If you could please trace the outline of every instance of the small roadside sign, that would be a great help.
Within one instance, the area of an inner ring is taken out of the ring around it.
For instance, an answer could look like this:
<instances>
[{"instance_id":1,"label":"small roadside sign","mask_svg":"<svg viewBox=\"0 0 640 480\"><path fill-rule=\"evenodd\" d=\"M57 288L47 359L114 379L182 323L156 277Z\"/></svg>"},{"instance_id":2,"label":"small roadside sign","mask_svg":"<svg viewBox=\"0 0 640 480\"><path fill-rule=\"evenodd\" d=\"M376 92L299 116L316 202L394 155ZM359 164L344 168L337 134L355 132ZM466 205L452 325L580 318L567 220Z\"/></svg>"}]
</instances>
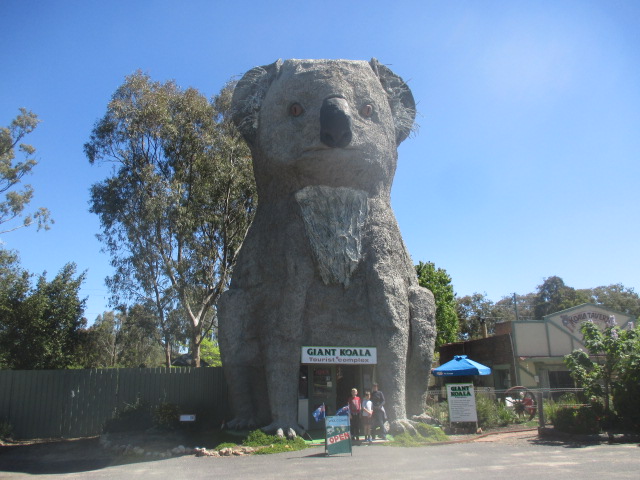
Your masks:
<instances>
[{"instance_id":1,"label":"small roadside sign","mask_svg":"<svg viewBox=\"0 0 640 480\"><path fill-rule=\"evenodd\" d=\"M477 414L474 388L472 383L462 383L458 384L446 384L449 409L450 422L477 422Z\"/></svg>"},{"instance_id":2,"label":"small roadside sign","mask_svg":"<svg viewBox=\"0 0 640 480\"><path fill-rule=\"evenodd\" d=\"M349 416L330 416L325 418L325 454L330 455L344 453L350 453L352 456L352 447Z\"/></svg>"}]
</instances>

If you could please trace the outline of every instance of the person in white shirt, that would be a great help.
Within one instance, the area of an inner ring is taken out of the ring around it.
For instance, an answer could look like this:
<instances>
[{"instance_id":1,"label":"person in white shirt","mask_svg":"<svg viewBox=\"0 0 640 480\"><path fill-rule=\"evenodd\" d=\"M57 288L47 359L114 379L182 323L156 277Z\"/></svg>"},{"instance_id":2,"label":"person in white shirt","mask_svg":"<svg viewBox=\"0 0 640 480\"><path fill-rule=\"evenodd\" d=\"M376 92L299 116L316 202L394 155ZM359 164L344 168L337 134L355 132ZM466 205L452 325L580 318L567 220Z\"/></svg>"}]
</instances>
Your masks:
<instances>
[{"instance_id":1,"label":"person in white shirt","mask_svg":"<svg viewBox=\"0 0 640 480\"><path fill-rule=\"evenodd\" d=\"M362 403L362 423L365 439L365 441L372 442L371 432L371 428L373 411L372 403L371 398L370 400L371 395L369 391L365 391L364 399Z\"/></svg>"}]
</instances>

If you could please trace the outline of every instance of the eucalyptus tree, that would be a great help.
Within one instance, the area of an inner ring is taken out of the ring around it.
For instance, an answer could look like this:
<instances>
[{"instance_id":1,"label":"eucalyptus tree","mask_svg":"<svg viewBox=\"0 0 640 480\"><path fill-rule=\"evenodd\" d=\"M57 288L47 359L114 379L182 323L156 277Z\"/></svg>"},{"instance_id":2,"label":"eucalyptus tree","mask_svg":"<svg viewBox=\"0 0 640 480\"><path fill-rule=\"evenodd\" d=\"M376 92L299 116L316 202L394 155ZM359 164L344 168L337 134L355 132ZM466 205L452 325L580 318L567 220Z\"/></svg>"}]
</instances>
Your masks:
<instances>
[{"instance_id":1,"label":"eucalyptus tree","mask_svg":"<svg viewBox=\"0 0 640 480\"><path fill-rule=\"evenodd\" d=\"M460 325L459 335L463 340L483 338L483 329L486 329L486 334L493 334L495 326L496 320L494 316L494 303L488 298L486 294L481 294L476 292L471 295L467 295L456 299L456 310Z\"/></svg>"},{"instance_id":2,"label":"eucalyptus tree","mask_svg":"<svg viewBox=\"0 0 640 480\"><path fill-rule=\"evenodd\" d=\"M608 308L640 318L640 295L635 292L633 288L628 288L619 283L606 286L601 286L589 289L583 291L590 296L591 303L602 305Z\"/></svg>"},{"instance_id":3,"label":"eucalyptus tree","mask_svg":"<svg viewBox=\"0 0 640 480\"><path fill-rule=\"evenodd\" d=\"M557 276L552 276L544 279L543 283L537 287L537 292L534 301L534 312L535 318L540 319L547 315L585 303L589 302L590 298L588 294L584 292L568 286L564 283L563 279Z\"/></svg>"},{"instance_id":4,"label":"eucalyptus tree","mask_svg":"<svg viewBox=\"0 0 640 480\"><path fill-rule=\"evenodd\" d=\"M157 329L150 319L150 313L142 306L138 304L113 311L106 311L97 317L93 325L83 331L83 340L78 357L78 364L86 368L107 368L114 367L133 368L142 366L153 367L164 364L164 355L157 339Z\"/></svg>"},{"instance_id":5,"label":"eucalyptus tree","mask_svg":"<svg viewBox=\"0 0 640 480\"><path fill-rule=\"evenodd\" d=\"M32 172L37 163L34 157L35 149L32 145L21 143L22 139L36 128L40 121L37 115L30 111L20 107L20 114L15 117L7 127L0 127L0 194L5 194L0 203L0 234L5 233L37 223L38 229L42 228L47 229L52 222L49 211L42 206L33 213L25 213L26 208L33 198L34 190L30 185L22 183L24 177ZM16 150L25 158L16 160ZM12 222L22 217L21 223Z\"/></svg>"},{"instance_id":6,"label":"eucalyptus tree","mask_svg":"<svg viewBox=\"0 0 640 480\"><path fill-rule=\"evenodd\" d=\"M91 191L91 211L99 216L101 224L101 238L116 273L107 279L114 306L129 301L143 305L152 310L165 352L167 366L171 360L171 346L181 329L174 324L177 319L188 333L191 354L198 365L201 339L214 327L216 301L228 285L233 264L254 214L256 196L249 150L231 122L229 110L232 85L225 86L211 101L193 88L181 89L172 81L155 83L148 75L138 72L125 79L108 104L106 114L96 124L84 149L90 162L111 162L115 166L110 177L93 185Z\"/></svg>"}]
</instances>

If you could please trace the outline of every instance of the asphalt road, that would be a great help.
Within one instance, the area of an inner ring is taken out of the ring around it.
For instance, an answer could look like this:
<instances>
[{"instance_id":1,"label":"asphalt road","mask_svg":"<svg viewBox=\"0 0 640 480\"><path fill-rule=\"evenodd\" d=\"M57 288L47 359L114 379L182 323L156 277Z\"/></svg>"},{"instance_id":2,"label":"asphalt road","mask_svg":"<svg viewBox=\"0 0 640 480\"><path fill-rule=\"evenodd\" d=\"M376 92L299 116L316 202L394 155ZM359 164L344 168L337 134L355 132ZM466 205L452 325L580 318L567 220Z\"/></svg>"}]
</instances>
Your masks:
<instances>
[{"instance_id":1,"label":"asphalt road","mask_svg":"<svg viewBox=\"0 0 640 480\"><path fill-rule=\"evenodd\" d=\"M538 438L535 432L492 436L470 442L415 448L398 448L379 445L354 447L353 455L325 456L323 447L318 447L302 451L273 455L219 458L190 456L122 465L111 465L106 457L102 463L83 464L82 458L64 468L56 463L54 455L43 459L33 458L33 462L45 461L39 466L34 463L29 467L27 457L18 458L14 462L4 453L0 453L0 479L19 479L47 473L47 479L127 479L131 478L210 479L316 479L320 478L361 479L413 479L436 478L445 480L467 478L478 480L500 479L519 480L555 478L589 480L608 478L640 480L640 444L584 444Z\"/></svg>"}]
</instances>

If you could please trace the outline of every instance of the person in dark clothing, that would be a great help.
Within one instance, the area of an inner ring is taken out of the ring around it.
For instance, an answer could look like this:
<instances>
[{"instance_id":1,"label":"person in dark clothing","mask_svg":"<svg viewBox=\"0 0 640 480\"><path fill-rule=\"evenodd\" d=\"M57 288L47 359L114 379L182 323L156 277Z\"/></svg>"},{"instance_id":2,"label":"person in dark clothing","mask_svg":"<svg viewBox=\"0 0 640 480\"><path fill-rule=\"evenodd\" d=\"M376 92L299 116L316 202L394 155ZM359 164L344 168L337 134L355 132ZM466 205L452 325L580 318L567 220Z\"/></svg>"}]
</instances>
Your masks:
<instances>
[{"instance_id":1,"label":"person in dark clothing","mask_svg":"<svg viewBox=\"0 0 640 480\"><path fill-rule=\"evenodd\" d=\"M385 400L383 392L378 389L378 384L374 382L372 390L371 399L373 407L372 433L372 437L375 438L377 429L380 429L378 435L381 439L386 440L385 424L386 418L386 413L384 408Z\"/></svg>"}]
</instances>

